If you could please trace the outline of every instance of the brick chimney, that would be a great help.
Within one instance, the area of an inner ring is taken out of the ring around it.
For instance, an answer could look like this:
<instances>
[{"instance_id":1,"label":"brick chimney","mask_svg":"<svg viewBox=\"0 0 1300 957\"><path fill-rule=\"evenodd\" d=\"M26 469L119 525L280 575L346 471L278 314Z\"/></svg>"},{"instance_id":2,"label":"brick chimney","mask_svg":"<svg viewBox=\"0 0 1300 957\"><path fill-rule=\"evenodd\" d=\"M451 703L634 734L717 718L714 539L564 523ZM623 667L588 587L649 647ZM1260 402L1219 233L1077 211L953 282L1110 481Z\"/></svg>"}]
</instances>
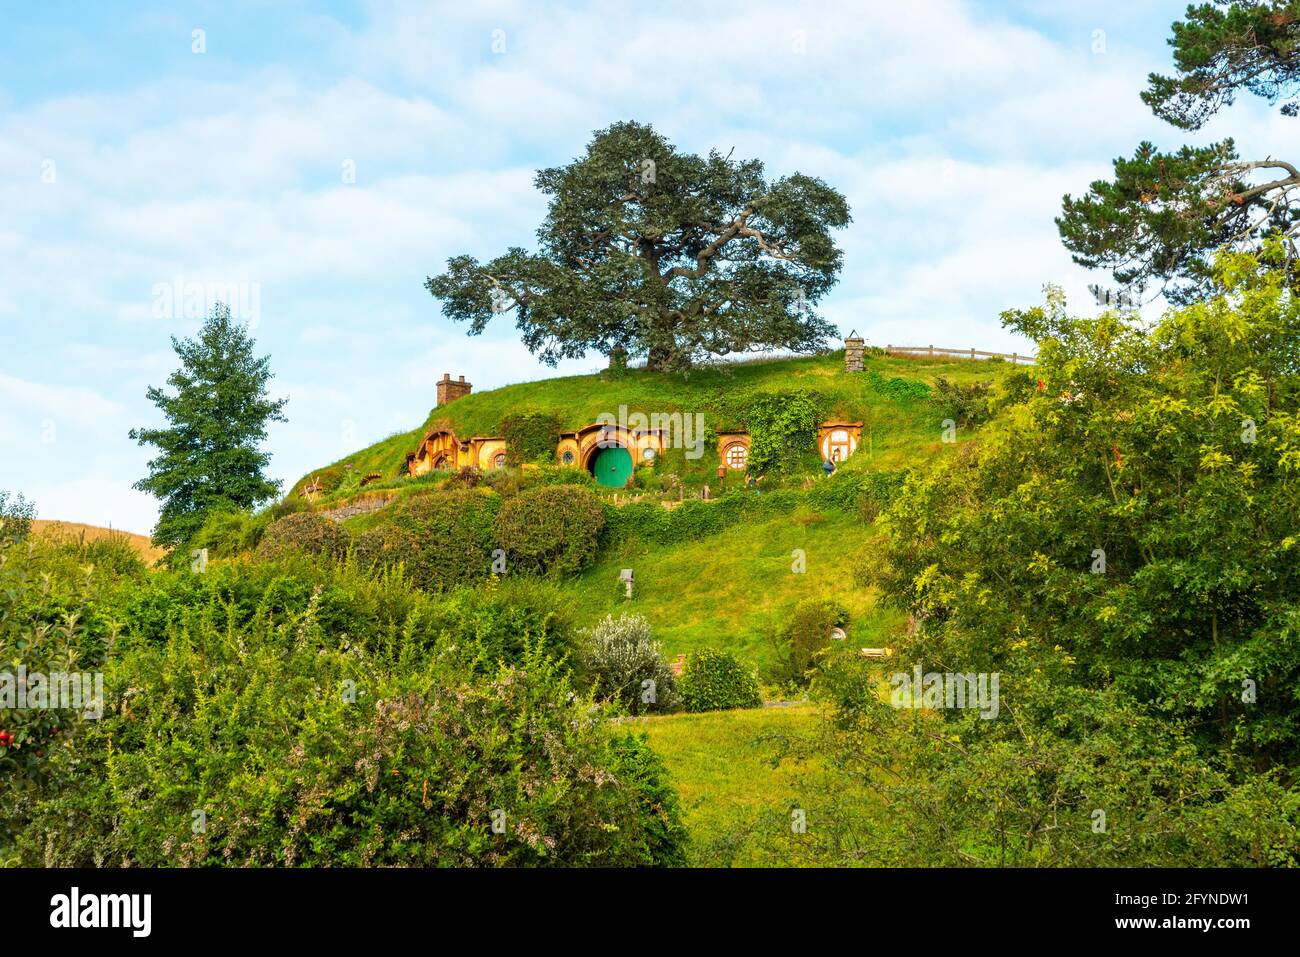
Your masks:
<instances>
[{"instance_id":1,"label":"brick chimney","mask_svg":"<svg viewBox=\"0 0 1300 957\"><path fill-rule=\"evenodd\" d=\"M442 406L471 393L472 383L466 382L463 375L459 376L457 381L453 381L449 373L444 373L444 377L436 383L437 397L437 406Z\"/></svg>"},{"instance_id":2,"label":"brick chimney","mask_svg":"<svg viewBox=\"0 0 1300 957\"><path fill-rule=\"evenodd\" d=\"M861 372L864 368L864 340L857 335L855 330L844 340L845 348L845 372Z\"/></svg>"}]
</instances>

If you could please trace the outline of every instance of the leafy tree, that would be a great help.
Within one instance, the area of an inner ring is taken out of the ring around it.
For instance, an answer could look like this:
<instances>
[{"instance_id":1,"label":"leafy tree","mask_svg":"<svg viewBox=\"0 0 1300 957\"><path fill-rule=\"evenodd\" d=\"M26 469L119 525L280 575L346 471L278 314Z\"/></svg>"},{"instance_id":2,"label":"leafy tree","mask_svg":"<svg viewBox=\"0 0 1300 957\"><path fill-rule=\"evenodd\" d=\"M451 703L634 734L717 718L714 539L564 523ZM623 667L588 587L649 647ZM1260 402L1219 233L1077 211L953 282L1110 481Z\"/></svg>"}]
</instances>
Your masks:
<instances>
[{"instance_id":1,"label":"leafy tree","mask_svg":"<svg viewBox=\"0 0 1300 957\"><path fill-rule=\"evenodd\" d=\"M23 540L29 533L36 513L34 504L19 494L10 502L8 491L0 491L0 548Z\"/></svg>"},{"instance_id":2,"label":"leafy tree","mask_svg":"<svg viewBox=\"0 0 1300 957\"><path fill-rule=\"evenodd\" d=\"M607 356L645 356L650 369L686 368L703 357L768 349L813 350L836 330L811 309L836 281L843 257L829 232L851 222L845 197L821 180L797 173L769 181L759 160L735 160L711 150L707 158L680 152L648 125L622 121L596 133L584 156L568 165L539 171L534 185L551 199L548 213L538 232L538 253L516 247L484 264L465 254L448 259L446 272L425 282L450 319L470 322L470 334L480 334L495 313L513 311L525 345L547 363L584 355L589 348Z\"/></svg>"},{"instance_id":3,"label":"leafy tree","mask_svg":"<svg viewBox=\"0 0 1300 957\"><path fill-rule=\"evenodd\" d=\"M251 508L277 494L280 485L264 475L271 455L259 449L269 421L286 421L281 411L288 399L270 400L265 387L271 376L268 357L254 357L254 342L243 327L233 322L228 307L218 303L195 339L170 339L182 365L167 380L175 394L150 386L146 396L162 411L169 424L164 428L136 428L128 434L141 445L155 445L160 452L149 464L149 474L133 486L164 501L153 538L157 544L175 547L190 540L211 512Z\"/></svg>"},{"instance_id":4,"label":"leafy tree","mask_svg":"<svg viewBox=\"0 0 1300 957\"><path fill-rule=\"evenodd\" d=\"M1293 768L1300 760L1300 578L1294 556L1300 500L1300 305L1289 289L1276 241L1267 260L1250 254L1224 254L1215 270L1218 296L1172 313L1151 330L1109 312L1094 320L1070 317L1057 293L1044 308L1006 314L1007 323L1039 342L1039 389L987 427L980 442L949 457L934 472L912 481L886 518L893 542L884 592L924 626L918 653L962 671L1003 671L1012 643L1026 641L1044 657L1063 656L1058 673L1080 687L1114 689L1169 719L1187 722L1200 746L1242 769Z\"/></svg>"},{"instance_id":5,"label":"leafy tree","mask_svg":"<svg viewBox=\"0 0 1300 957\"><path fill-rule=\"evenodd\" d=\"M1131 158L1116 158L1113 179L1096 181L1082 198L1065 197L1057 222L1063 241L1077 263L1090 268L1109 268L1118 283L1142 287L1154 282L1166 284L1165 292L1175 302L1189 302L1212 291L1210 258L1214 250L1226 246L1242 251L1257 250L1269 235L1286 236L1291 259L1296 256L1292 241L1300 221L1297 205L1300 170L1285 160L1273 158L1243 159L1230 138L1209 145L1162 152L1149 142L1141 143ZM1300 2L1218 2L1188 7L1186 20L1172 24L1175 76L1152 74L1142 98L1157 116L1182 129L1198 130L1241 90L1272 100L1286 99L1281 112L1295 117L1300 79Z\"/></svg>"}]
</instances>

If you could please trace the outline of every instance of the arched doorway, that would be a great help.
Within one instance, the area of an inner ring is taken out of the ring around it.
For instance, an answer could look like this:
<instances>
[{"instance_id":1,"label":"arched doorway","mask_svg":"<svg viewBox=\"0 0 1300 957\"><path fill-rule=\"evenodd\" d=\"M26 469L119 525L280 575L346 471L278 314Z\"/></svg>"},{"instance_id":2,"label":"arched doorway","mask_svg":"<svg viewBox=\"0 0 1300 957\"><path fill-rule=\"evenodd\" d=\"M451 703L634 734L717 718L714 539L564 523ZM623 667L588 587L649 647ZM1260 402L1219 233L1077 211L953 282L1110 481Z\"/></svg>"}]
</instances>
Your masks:
<instances>
[{"instance_id":1,"label":"arched doorway","mask_svg":"<svg viewBox=\"0 0 1300 957\"><path fill-rule=\"evenodd\" d=\"M591 459L589 468L598 483L607 487L624 488L633 473L633 460L628 450L621 445L597 450Z\"/></svg>"}]
</instances>

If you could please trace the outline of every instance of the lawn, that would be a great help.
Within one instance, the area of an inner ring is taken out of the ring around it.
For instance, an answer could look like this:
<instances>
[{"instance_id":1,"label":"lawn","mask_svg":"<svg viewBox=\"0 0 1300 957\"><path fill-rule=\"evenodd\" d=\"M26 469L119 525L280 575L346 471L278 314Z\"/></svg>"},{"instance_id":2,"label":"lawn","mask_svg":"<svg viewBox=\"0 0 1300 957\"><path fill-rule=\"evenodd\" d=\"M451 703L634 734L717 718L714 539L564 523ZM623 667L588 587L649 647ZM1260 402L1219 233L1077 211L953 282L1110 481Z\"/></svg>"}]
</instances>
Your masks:
<instances>
[{"instance_id":1,"label":"lawn","mask_svg":"<svg viewBox=\"0 0 1300 957\"><path fill-rule=\"evenodd\" d=\"M853 565L868 543L871 532L855 515L803 510L740 524L705 539L668 545L628 542L574 579L561 583L562 592L571 600L577 622L586 626L607 614L628 611L647 616L668 658L710 645L726 649L761 667L771 661L772 649L764 634L771 626L784 621L795 604L805 597L831 597L849 611L848 642L862 646L883 646L904 624L903 616L894 610L878 607L874 591L853 585ZM617 582L620 569L631 567L635 574L635 590L632 602L620 600ZM804 551L805 572L792 571L795 549Z\"/></svg>"},{"instance_id":2,"label":"lawn","mask_svg":"<svg viewBox=\"0 0 1300 957\"><path fill-rule=\"evenodd\" d=\"M690 863L695 866L809 866L843 864L847 858L839 853L829 859L818 808L827 797L826 778L816 760L798 756L809 752L797 746L801 738L814 732L820 718L816 705L804 705L644 718L628 722L635 728L647 732L649 744L667 763L682 802L686 824L691 835ZM842 782L835 790L837 800L853 799L860 808L869 808L873 803L869 794L845 795ZM805 831L797 834L794 825L800 810Z\"/></svg>"}]
</instances>

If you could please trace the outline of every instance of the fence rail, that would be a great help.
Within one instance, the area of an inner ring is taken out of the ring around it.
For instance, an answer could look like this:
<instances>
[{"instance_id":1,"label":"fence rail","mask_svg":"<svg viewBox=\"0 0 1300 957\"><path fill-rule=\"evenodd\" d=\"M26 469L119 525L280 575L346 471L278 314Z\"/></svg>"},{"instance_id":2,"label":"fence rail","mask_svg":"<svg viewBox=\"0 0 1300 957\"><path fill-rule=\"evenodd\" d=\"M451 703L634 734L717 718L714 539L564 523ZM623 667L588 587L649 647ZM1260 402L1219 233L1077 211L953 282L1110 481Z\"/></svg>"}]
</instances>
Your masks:
<instances>
[{"instance_id":1,"label":"fence rail","mask_svg":"<svg viewBox=\"0 0 1300 957\"><path fill-rule=\"evenodd\" d=\"M1000 358L1017 363L1023 362L1030 364L1036 362L1036 356L1017 353L988 352L974 349L952 349L930 346L904 346L886 345L883 350L890 354L904 356L924 355L929 357L944 356L966 358L973 360L981 358Z\"/></svg>"}]
</instances>

